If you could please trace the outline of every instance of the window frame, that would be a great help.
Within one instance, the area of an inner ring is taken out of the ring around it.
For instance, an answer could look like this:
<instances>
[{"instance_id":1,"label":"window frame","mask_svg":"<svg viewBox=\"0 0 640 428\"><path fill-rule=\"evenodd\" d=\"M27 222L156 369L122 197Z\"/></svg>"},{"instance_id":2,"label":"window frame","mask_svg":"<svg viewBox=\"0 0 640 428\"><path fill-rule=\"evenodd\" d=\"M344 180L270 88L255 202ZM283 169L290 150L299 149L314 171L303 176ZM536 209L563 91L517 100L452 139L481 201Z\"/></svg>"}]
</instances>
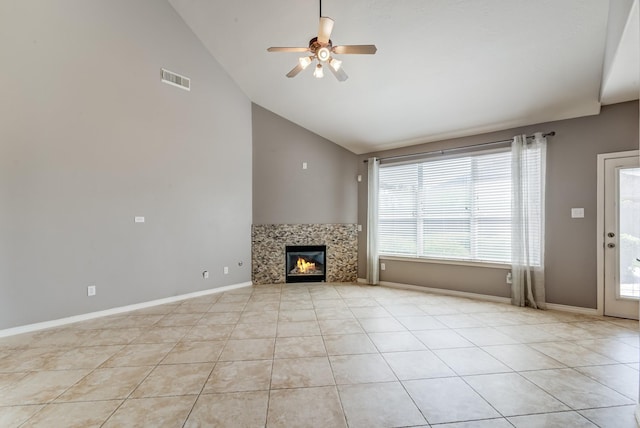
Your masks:
<instances>
[{"instance_id":1,"label":"window frame","mask_svg":"<svg viewBox=\"0 0 640 428\"><path fill-rule=\"evenodd\" d=\"M384 260L456 265L507 269L511 269L511 259L509 250L509 261L488 260L473 258L464 258L440 257L429 255L420 255L420 242L423 238L420 233L420 225L429 220L425 217L420 215L420 200L419 196L421 183L417 183L419 188L416 191L416 214L411 218L406 218L405 220L411 220L416 226L416 248L415 255L379 252L379 258ZM490 149L480 149L461 152L453 154L430 156L421 158L415 158L407 161L395 162L381 162L380 169L404 165L419 165L431 161L439 161L451 159L458 159L468 157L475 157L500 153L505 153L510 160L511 149L509 144L509 146ZM474 223L477 223L477 216L470 215L469 220L470 236L474 236L471 231ZM384 221L380 214L381 210L379 206L378 222L380 226ZM509 233L511 233L512 217L510 214L509 219ZM470 239L470 246L474 245L473 240ZM509 174L511 174L511 168L509 168ZM511 185L511 178L508 183ZM379 195L379 204L381 199ZM380 236L378 239L381 242Z\"/></svg>"}]
</instances>

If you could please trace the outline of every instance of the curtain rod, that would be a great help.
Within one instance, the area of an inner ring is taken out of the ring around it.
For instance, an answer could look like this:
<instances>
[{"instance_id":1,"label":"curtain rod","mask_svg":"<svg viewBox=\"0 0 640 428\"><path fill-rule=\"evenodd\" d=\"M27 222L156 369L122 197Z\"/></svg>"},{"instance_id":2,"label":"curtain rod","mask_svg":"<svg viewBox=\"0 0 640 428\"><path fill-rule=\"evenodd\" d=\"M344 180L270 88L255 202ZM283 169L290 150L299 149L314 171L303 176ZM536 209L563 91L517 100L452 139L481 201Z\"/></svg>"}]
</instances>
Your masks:
<instances>
[{"instance_id":1,"label":"curtain rod","mask_svg":"<svg viewBox=\"0 0 640 428\"><path fill-rule=\"evenodd\" d=\"M477 147L511 143L513 139L508 140L503 140L484 143L475 144L471 145L433 151L410 154L400 155L387 157L383 158L379 158L379 160L383 160L398 159L415 157L420 156L425 156L437 154L444 155L445 153L457 151ZM555 131L550 132L541 134L544 137L555 136ZM534 138L534 136L527 136L526 139ZM369 161L366 159L362 162L366 163Z\"/></svg>"}]
</instances>

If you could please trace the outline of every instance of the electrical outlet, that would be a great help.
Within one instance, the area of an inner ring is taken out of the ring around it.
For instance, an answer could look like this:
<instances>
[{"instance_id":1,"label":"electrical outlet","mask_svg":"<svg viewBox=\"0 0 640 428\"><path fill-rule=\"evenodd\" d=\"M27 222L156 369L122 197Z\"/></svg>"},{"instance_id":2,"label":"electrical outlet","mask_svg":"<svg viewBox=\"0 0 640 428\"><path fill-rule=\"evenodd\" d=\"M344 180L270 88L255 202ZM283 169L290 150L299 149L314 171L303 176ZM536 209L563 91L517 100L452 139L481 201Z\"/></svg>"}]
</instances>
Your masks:
<instances>
[{"instance_id":1,"label":"electrical outlet","mask_svg":"<svg viewBox=\"0 0 640 428\"><path fill-rule=\"evenodd\" d=\"M87 288L87 296L91 297L96 295L96 286L94 285L89 285Z\"/></svg>"},{"instance_id":2,"label":"electrical outlet","mask_svg":"<svg viewBox=\"0 0 640 428\"><path fill-rule=\"evenodd\" d=\"M223 272L225 275L229 273L229 269L226 265L223 269Z\"/></svg>"},{"instance_id":3,"label":"electrical outlet","mask_svg":"<svg viewBox=\"0 0 640 428\"><path fill-rule=\"evenodd\" d=\"M386 271L386 265L385 263L381 263L380 266L380 270L384 271L385 269Z\"/></svg>"},{"instance_id":4,"label":"electrical outlet","mask_svg":"<svg viewBox=\"0 0 640 428\"><path fill-rule=\"evenodd\" d=\"M203 274L202 272L203 279L208 279L209 277L209 272L207 271L203 271Z\"/></svg>"},{"instance_id":5,"label":"electrical outlet","mask_svg":"<svg viewBox=\"0 0 640 428\"><path fill-rule=\"evenodd\" d=\"M512 284L512 273L510 272L508 272L506 276L506 283L508 284Z\"/></svg>"},{"instance_id":6,"label":"electrical outlet","mask_svg":"<svg viewBox=\"0 0 640 428\"><path fill-rule=\"evenodd\" d=\"M358 232L362 232L363 229L361 224L358 224L357 226L357 230Z\"/></svg>"}]
</instances>

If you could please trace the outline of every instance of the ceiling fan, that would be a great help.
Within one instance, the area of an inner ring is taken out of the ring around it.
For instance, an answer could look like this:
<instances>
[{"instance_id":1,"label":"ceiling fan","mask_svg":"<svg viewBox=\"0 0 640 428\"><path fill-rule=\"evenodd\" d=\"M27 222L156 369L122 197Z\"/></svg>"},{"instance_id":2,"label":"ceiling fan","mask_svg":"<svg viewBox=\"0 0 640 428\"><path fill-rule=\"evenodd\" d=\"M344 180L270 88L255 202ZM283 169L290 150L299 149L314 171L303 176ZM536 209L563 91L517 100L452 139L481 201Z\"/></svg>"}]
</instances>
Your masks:
<instances>
[{"instance_id":1,"label":"ceiling fan","mask_svg":"<svg viewBox=\"0 0 640 428\"><path fill-rule=\"evenodd\" d=\"M331 55L334 54L375 54L377 50L376 45L349 45L333 46L330 36L333 29L334 23L333 19L322 16L322 6L320 1L320 20L319 24L318 35L310 40L308 47L271 47L267 49L270 52L307 52L311 55L300 57L298 63L286 76L292 78L308 67L314 60L318 60L313 75L317 78L322 78L324 75L323 67L328 65L329 69L340 82L347 80L348 76L341 66L342 62Z\"/></svg>"}]
</instances>

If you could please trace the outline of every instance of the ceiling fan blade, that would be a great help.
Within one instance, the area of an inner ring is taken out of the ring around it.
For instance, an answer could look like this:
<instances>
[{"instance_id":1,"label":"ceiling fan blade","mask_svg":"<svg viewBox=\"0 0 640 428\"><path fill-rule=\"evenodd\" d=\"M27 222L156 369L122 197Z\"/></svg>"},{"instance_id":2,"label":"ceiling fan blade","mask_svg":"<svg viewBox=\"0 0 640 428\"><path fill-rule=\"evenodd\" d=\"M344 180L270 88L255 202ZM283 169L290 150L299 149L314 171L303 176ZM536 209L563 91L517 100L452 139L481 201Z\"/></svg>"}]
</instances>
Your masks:
<instances>
[{"instance_id":1,"label":"ceiling fan blade","mask_svg":"<svg viewBox=\"0 0 640 428\"><path fill-rule=\"evenodd\" d=\"M334 46L331 51L338 54L375 54L377 50L375 45L344 45L340 46Z\"/></svg>"},{"instance_id":2,"label":"ceiling fan blade","mask_svg":"<svg viewBox=\"0 0 640 428\"><path fill-rule=\"evenodd\" d=\"M337 71L332 66L328 66L329 70L334 74L338 81L342 82L348 79L348 76L342 67L339 67Z\"/></svg>"},{"instance_id":3,"label":"ceiling fan blade","mask_svg":"<svg viewBox=\"0 0 640 428\"><path fill-rule=\"evenodd\" d=\"M334 21L328 17L320 17L319 27L317 41L320 43L324 44L328 43L334 25Z\"/></svg>"},{"instance_id":4,"label":"ceiling fan blade","mask_svg":"<svg viewBox=\"0 0 640 428\"><path fill-rule=\"evenodd\" d=\"M267 48L268 52L308 52L310 48L306 47L269 47L271 48Z\"/></svg>"},{"instance_id":5,"label":"ceiling fan blade","mask_svg":"<svg viewBox=\"0 0 640 428\"><path fill-rule=\"evenodd\" d=\"M289 78L293 78L294 77L301 72L304 68L301 64L297 64L286 76Z\"/></svg>"}]
</instances>

